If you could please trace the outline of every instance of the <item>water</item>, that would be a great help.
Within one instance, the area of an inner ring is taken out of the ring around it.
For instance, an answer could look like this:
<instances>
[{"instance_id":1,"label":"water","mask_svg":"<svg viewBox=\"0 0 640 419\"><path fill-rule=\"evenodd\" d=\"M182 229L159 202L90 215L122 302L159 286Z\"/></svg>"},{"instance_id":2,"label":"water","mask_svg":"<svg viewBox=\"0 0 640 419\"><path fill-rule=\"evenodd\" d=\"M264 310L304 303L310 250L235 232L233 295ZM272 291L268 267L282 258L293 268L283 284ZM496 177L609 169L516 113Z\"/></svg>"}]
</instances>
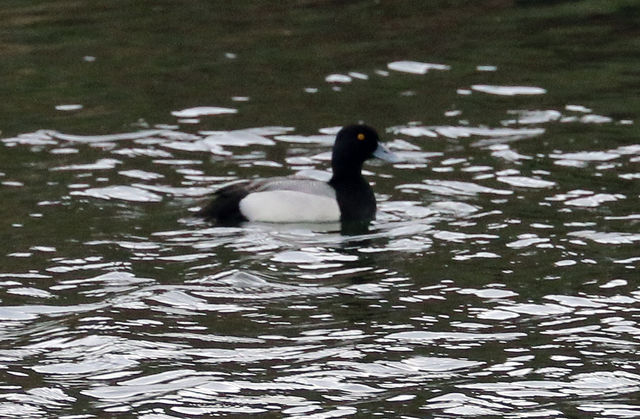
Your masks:
<instances>
[{"instance_id":1,"label":"water","mask_svg":"<svg viewBox=\"0 0 640 419\"><path fill-rule=\"evenodd\" d=\"M413 417L640 417L639 299L638 276L640 148L631 75L638 64L636 41L625 28L637 23L638 9L632 2L539 2L533 7L521 3L407 2L404 8L361 1L344 8L317 1L278 7L250 1L227 8L202 3L141 5L95 11L85 4L60 1L47 4L10 2L4 13L11 22L2 36L8 52L3 91L0 166L2 205L0 293L0 415L32 417L136 416L146 418L203 416L332 417L348 416ZM379 204L378 217L366 234L344 235L337 224L299 225L246 224L238 227L214 227L193 216L215 188L240 178L298 173L319 179L328 177L329 150L338 126L361 119L375 126L403 162L366 164L366 176L374 185Z\"/></svg>"}]
</instances>

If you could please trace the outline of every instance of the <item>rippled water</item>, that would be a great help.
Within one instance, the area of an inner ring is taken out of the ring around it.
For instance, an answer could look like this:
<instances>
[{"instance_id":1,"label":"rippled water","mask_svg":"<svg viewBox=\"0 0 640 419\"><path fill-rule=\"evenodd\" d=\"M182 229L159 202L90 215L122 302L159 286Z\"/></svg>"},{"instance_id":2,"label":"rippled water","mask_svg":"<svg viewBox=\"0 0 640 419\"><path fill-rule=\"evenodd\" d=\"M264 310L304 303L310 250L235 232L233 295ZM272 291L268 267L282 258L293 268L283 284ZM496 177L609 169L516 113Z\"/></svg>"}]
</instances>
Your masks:
<instances>
[{"instance_id":1,"label":"rippled water","mask_svg":"<svg viewBox=\"0 0 640 419\"><path fill-rule=\"evenodd\" d=\"M333 70L315 78L298 95L332 94L337 101L363 89L382 89L395 100L420 97L421 85L436 76L451 100L430 123L404 119L402 114L380 116L386 123L369 120L403 161L392 165L374 161L366 165L366 176L374 185L379 204L379 215L367 234L342 235L337 224L297 225L247 224L236 227L213 227L193 215L214 189L240 178L298 173L318 179L327 179L332 140L339 126L318 116L315 127L298 123L295 114L264 127L224 119L251 112L245 105L262 99L259 91L236 97L233 106L209 102L174 108L157 124L141 122L116 132L69 133L48 127L1 137L0 182L4 202L0 282L0 416L48 417L133 416L148 418L261 415L279 417L399 416L410 417L640 417L639 243L640 147L635 120L565 95L533 69L528 84L510 82L512 75L484 61L430 63L415 57L395 57L380 67L337 65ZM462 64L474 68L472 77L455 72ZM79 105L56 112L83 112Z\"/></svg>"}]
</instances>

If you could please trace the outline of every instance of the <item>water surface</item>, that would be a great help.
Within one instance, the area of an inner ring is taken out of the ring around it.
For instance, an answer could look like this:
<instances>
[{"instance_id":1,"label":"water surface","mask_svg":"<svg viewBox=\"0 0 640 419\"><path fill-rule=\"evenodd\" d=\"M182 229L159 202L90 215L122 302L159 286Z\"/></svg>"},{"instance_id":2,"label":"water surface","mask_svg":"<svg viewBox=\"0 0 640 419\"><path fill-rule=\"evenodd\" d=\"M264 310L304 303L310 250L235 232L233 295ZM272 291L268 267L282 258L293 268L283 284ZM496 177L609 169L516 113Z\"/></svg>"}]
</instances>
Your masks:
<instances>
[{"instance_id":1,"label":"water surface","mask_svg":"<svg viewBox=\"0 0 640 419\"><path fill-rule=\"evenodd\" d=\"M633 76L638 63L637 41L628 30L640 14L632 2L473 2L408 2L405 8L365 1L342 7L328 2L292 2L287 9L252 1L229 7L201 2L94 8L83 2L11 2L2 13L11 22L1 39L8 52L8 70L3 70L0 168L2 229L0 288L0 415L33 417L138 416L148 418L263 415L277 417L403 416L408 417L638 417L640 378L638 303L640 159ZM297 173L319 179L329 176L330 146L340 125L361 120L377 127L388 146L404 159L399 163L370 162L365 169L378 197L379 215L366 234L344 235L336 224L299 225L248 224L217 228L193 216L213 190L236 179Z\"/></svg>"}]
</instances>

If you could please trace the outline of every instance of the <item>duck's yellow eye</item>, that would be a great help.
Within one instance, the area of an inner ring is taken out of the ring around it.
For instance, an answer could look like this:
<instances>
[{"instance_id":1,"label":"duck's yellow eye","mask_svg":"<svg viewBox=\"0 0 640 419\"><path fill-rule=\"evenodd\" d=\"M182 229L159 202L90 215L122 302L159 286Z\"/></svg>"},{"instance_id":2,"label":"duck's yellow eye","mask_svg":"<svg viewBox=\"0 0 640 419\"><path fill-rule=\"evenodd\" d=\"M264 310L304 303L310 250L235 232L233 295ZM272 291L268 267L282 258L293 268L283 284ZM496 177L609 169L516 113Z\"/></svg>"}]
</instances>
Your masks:
<instances>
[{"instance_id":1,"label":"duck's yellow eye","mask_svg":"<svg viewBox=\"0 0 640 419\"><path fill-rule=\"evenodd\" d=\"M359 133L358 135L357 133L357 139L361 141L365 139L366 138L364 134L363 133Z\"/></svg>"}]
</instances>

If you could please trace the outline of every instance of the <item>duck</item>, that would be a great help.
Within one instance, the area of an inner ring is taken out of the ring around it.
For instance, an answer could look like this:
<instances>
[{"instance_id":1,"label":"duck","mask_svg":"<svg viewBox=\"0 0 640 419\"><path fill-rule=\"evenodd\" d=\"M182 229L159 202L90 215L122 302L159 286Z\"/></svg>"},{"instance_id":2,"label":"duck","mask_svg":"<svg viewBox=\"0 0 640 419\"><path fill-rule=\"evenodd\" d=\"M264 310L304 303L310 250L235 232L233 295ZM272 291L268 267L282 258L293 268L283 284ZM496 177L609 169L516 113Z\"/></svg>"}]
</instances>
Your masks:
<instances>
[{"instance_id":1,"label":"duck","mask_svg":"<svg viewBox=\"0 0 640 419\"><path fill-rule=\"evenodd\" d=\"M223 187L214 192L212 200L199 211L198 215L219 225L235 225L243 222L294 223L369 222L376 218L376 201L373 190L362 174L362 166L368 159L377 158L390 162L400 162L399 157L382 144L378 134L374 128L363 124L353 124L341 128L337 134L332 150L331 164L332 176L328 182L300 177L295 175L241 181Z\"/></svg>"}]
</instances>

